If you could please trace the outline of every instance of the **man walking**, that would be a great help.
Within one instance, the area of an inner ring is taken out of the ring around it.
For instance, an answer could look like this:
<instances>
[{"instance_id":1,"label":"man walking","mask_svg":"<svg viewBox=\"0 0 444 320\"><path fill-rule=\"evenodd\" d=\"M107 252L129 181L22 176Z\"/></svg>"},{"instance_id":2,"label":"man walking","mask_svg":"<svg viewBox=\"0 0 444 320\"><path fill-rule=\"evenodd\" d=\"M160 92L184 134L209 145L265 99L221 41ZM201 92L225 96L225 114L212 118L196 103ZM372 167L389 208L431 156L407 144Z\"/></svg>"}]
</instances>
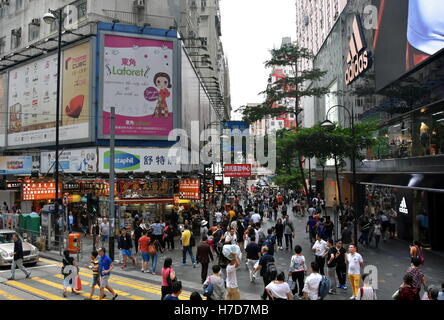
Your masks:
<instances>
[{"instance_id":1,"label":"man walking","mask_svg":"<svg viewBox=\"0 0 444 320\"><path fill-rule=\"evenodd\" d=\"M109 235L109 223L107 218L104 218L102 223L100 225L100 231L101 243L102 249L105 245L105 243L108 243Z\"/></svg>"},{"instance_id":2,"label":"man walking","mask_svg":"<svg viewBox=\"0 0 444 320\"><path fill-rule=\"evenodd\" d=\"M11 255L13 256L13 259L11 267L11 274L10 278L7 279L10 280L14 280L15 278L15 270L17 265L25 274L27 279L28 278L29 278L31 274L23 265L23 248L22 243L19 237L14 232L13 236L14 246L14 251Z\"/></svg>"},{"instance_id":3,"label":"man walking","mask_svg":"<svg viewBox=\"0 0 444 320\"><path fill-rule=\"evenodd\" d=\"M315 253L315 261L317 262L319 269L320 274L324 276L324 271L325 259L328 253L328 251L327 242L323 240L319 234L317 234L316 237L316 241L312 248L312 249Z\"/></svg>"},{"instance_id":4,"label":"man walking","mask_svg":"<svg viewBox=\"0 0 444 320\"><path fill-rule=\"evenodd\" d=\"M187 252L190 255L194 269L196 265L194 257L192 252L191 239L191 233L189 229L190 227L187 225L184 226L184 230L182 233L181 241L182 241L183 261L182 265L186 265L186 256Z\"/></svg>"},{"instance_id":5,"label":"man walking","mask_svg":"<svg viewBox=\"0 0 444 320\"><path fill-rule=\"evenodd\" d=\"M319 266L316 262L312 262L311 265L311 274L306 278L305 283L303 290L305 300L318 300L319 298L319 286L322 279L322 277L319 273Z\"/></svg>"},{"instance_id":6,"label":"man walking","mask_svg":"<svg viewBox=\"0 0 444 320\"><path fill-rule=\"evenodd\" d=\"M100 280L100 300L104 299L105 293L105 287L113 296L112 300L115 300L117 298L118 294L114 292L114 290L110 287L109 283L109 279L112 271L114 267L114 265L111 259L107 254L106 256L106 252L104 248L100 248L98 252L98 253L100 257L99 264L99 270L101 279Z\"/></svg>"},{"instance_id":7,"label":"man walking","mask_svg":"<svg viewBox=\"0 0 444 320\"><path fill-rule=\"evenodd\" d=\"M136 265L136 261L132 255L132 250L131 252L132 246L132 241L131 237L127 232L126 228L121 229L121 234L118 239L118 249L120 249L123 257L123 264L120 268L126 268L126 264L127 258L128 256L132 260L134 265Z\"/></svg>"},{"instance_id":8,"label":"man walking","mask_svg":"<svg viewBox=\"0 0 444 320\"><path fill-rule=\"evenodd\" d=\"M69 234L73 232L74 220L74 218L72 212L69 212L68 221L68 232Z\"/></svg>"},{"instance_id":9,"label":"man walking","mask_svg":"<svg viewBox=\"0 0 444 320\"><path fill-rule=\"evenodd\" d=\"M286 251L288 251L290 247L290 251L293 250L293 245L292 241L294 234L294 228L293 224L290 220L288 215L285 216L284 225L284 234L286 245Z\"/></svg>"},{"instance_id":10,"label":"man walking","mask_svg":"<svg viewBox=\"0 0 444 320\"><path fill-rule=\"evenodd\" d=\"M211 258L212 263L214 261L213 256L210 245L208 243L208 238L206 234L202 234L202 241L197 245L196 260L197 262L201 264L202 268L201 273L201 280L203 284L206 281L208 272L208 266Z\"/></svg>"},{"instance_id":11,"label":"man walking","mask_svg":"<svg viewBox=\"0 0 444 320\"><path fill-rule=\"evenodd\" d=\"M337 252L335 256L336 256L336 272L338 279L339 284L338 284L337 288L340 288L345 290L347 289L346 284L346 250L343 246L342 240L338 240L336 244L336 248Z\"/></svg>"},{"instance_id":12,"label":"man walking","mask_svg":"<svg viewBox=\"0 0 444 320\"><path fill-rule=\"evenodd\" d=\"M267 300L268 295L265 289L269 283L275 279L277 275L277 269L276 269L274 257L268 253L268 247L264 246L263 246L261 251L262 255L260 259L259 260L259 264L254 271L254 273L255 273L260 270L260 276L262 276L264 284L264 288L263 295L260 297L264 300Z\"/></svg>"},{"instance_id":13,"label":"man walking","mask_svg":"<svg viewBox=\"0 0 444 320\"><path fill-rule=\"evenodd\" d=\"M353 293L352 297L349 299L356 300L360 285L361 269L364 265L362 256L356 252L356 248L354 244L349 246L349 253L345 256L348 264L348 276L352 287Z\"/></svg>"},{"instance_id":14,"label":"man walking","mask_svg":"<svg viewBox=\"0 0 444 320\"><path fill-rule=\"evenodd\" d=\"M240 261L236 254L232 254L234 255L234 257L228 265L227 268L227 277L226 281L227 293L225 301L226 300L241 300L240 293L237 281L237 273L236 275L237 270L240 266Z\"/></svg>"},{"instance_id":15,"label":"man walking","mask_svg":"<svg viewBox=\"0 0 444 320\"><path fill-rule=\"evenodd\" d=\"M329 292L329 294L336 294L336 271L337 263L336 259L337 255L337 250L333 244L333 240L329 239L327 243L328 248L329 248L327 256L327 263L328 277L330 280L331 286Z\"/></svg>"},{"instance_id":16,"label":"man walking","mask_svg":"<svg viewBox=\"0 0 444 320\"><path fill-rule=\"evenodd\" d=\"M250 281L250 282L254 282L254 281L256 277L254 271L254 267L256 263L259 259L259 255L261 251L259 245L257 244L255 235L250 236L250 241L248 244L245 249L246 253L247 262L246 263L249 271Z\"/></svg>"}]
</instances>

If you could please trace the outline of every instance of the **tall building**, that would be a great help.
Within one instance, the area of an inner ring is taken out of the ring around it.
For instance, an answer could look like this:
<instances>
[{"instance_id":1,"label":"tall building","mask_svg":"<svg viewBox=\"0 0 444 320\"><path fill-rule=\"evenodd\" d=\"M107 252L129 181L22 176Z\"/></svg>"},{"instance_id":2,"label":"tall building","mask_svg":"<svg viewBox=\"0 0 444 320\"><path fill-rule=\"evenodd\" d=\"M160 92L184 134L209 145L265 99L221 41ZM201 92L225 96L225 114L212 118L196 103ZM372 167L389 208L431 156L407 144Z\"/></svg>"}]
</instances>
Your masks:
<instances>
[{"instance_id":1,"label":"tall building","mask_svg":"<svg viewBox=\"0 0 444 320\"><path fill-rule=\"evenodd\" d=\"M297 45L308 49L315 55L317 54L321 46L329 34L339 15L345 7L348 0L296 0L296 41ZM312 61L304 61L301 66L302 70L312 69Z\"/></svg>"}]
</instances>

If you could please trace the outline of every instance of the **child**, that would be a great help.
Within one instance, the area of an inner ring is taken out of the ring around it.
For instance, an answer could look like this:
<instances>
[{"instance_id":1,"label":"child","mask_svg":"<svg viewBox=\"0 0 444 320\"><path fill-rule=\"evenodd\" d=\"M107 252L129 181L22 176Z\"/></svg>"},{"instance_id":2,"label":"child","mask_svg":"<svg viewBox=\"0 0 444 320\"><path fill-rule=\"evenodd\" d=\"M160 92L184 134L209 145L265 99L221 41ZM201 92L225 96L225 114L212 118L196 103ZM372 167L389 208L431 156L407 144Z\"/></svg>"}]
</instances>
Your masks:
<instances>
[{"instance_id":1,"label":"child","mask_svg":"<svg viewBox=\"0 0 444 320\"><path fill-rule=\"evenodd\" d=\"M100 283L99 266L99 262L97 258L98 256L98 252L94 250L91 254L91 261L89 266L85 266L88 267L93 273L93 279L91 285L91 290L90 297L85 298L85 300L92 300L95 291L95 287L96 285L100 287Z\"/></svg>"}]
</instances>

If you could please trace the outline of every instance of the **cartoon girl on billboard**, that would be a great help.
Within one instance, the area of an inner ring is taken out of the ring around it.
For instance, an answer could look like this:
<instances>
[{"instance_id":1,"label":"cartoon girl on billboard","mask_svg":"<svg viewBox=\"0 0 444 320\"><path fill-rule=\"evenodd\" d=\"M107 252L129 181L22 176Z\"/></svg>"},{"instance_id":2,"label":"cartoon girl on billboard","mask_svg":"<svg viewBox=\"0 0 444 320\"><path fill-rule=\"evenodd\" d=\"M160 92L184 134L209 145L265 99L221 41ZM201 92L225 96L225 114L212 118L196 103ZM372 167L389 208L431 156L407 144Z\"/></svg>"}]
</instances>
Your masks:
<instances>
[{"instance_id":1,"label":"cartoon girl on billboard","mask_svg":"<svg viewBox=\"0 0 444 320\"><path fill-rule=\"evenodd\" d=\"M166 100L171 94L168 89L172 88L170 76L168 74L160 72L156 74L154 78L154 82L155 86L159 89L159 96L158 100L153 116L156 118L169 118L168 106Z\"/></svg>"}]
</instances>

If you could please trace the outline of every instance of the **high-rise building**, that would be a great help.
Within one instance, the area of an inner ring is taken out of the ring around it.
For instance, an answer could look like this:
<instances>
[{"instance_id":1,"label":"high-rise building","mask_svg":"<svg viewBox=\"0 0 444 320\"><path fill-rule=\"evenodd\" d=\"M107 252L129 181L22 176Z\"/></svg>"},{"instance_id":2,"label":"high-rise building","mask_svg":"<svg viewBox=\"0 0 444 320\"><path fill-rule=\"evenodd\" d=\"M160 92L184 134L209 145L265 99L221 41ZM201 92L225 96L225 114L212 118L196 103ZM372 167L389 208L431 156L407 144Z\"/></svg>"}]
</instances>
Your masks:
<instances>
[{"instance_id":1,"label":"high-rise building","mask_svg":"<svg viewBox=\"0 0 444 320\"><path fill-rule=\"evenodd\" d=\"M335 22L346 5L348 0L296 0L296 44L302 47L309 49L313 54L317 54L322 44L329 34ZM301 65L302 70L312 69L312 61L306 60Z\"/></svg>"}]
</instances>

